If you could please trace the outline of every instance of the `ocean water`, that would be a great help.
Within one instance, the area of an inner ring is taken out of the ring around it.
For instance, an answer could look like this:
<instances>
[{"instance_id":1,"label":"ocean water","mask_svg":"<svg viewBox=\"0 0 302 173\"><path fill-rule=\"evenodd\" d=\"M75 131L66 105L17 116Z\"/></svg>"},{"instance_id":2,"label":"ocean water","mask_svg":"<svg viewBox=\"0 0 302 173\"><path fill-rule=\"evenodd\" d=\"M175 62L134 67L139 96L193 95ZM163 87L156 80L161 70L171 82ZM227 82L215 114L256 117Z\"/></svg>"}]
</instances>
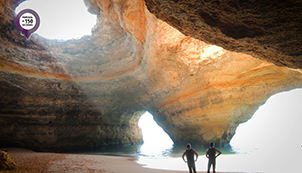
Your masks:
<instances>
[{"instance_id":1,"label":"ocean water","mask_svg":"<svg viewBox=\"0 0 302 173\"><path fill-rule=\"evenodd\" d=\"M277 94L268 99L266 103L259 108L250 120L242 124L237 128L236 133L227 147L217 147L223 154L216 159L216 171L225 172L256 172L279 173L302 173L302 89L296 89L291 91ZM139 125L143 130L144 144L114 148L94 152L93 154L112 154L134 156L137 158L137 163L149 168L173 170L188 170L186 163L184 163L181 157L185 149L185 146L175 146L169 137L153 120L152 115L146 113L140 120ZM207 167L207 159L205 156L206 148L196 146L191 147L196 150L199 155L196 165L197 171L206 171Z\"/></svg>"},{"instance_id":2,"label":"ocean water","mask_svg":"<svg viewBox=\"0 0 302 173\"><path fill-rule=\"evenodd\" d=\"M220 147L216 148L223 152L217 159L216 171L225 172L256 172L279 173L295 172L298 173L302 172L302 147L289 147L285 149L275 148L268 149L262 148L252 148L245 150L240 149L239 152L230 145L222 148ZM104 154L115 155L132 156L136 158L138 164L148 168L168 170L178 170L187 171L188 169L186 163L184 163L181 157L186 147L164 146L160 147L156 146L154 147L143 144L139 145L136 145L106 149L89 154ZM205 156L206 148L195 147L191 146L196 150L199 155L196 165L197 171L206 171L207 167L207 159Z\"/></svg>"}]
</instances>

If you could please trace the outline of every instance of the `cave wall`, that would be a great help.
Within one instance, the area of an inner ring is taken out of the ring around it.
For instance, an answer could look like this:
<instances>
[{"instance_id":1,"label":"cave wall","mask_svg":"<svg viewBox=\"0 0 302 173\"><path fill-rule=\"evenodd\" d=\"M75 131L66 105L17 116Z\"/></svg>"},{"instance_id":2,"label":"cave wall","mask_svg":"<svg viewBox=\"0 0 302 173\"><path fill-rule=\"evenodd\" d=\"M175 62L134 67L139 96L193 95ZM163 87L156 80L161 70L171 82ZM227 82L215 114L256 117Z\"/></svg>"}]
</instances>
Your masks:
<instances>
[{"instance_id":1,"label":"cave wall","mask_svg":"<svg viewBox=\"0 0 302 173\"><path fill-rule=\"evenodd\" d=\"M250 119L259 106L265 103L268 98L275 93L297 87L301 87L301 70L296 70L285 67L280 67L268 62L254 58L247 54L232 52L185 35L166 23L160 20L156 20L156 29L153 36L154 42L148 50L148 61L153 70L148 72L149 80L144 81L150 88L149 93L152 93L152 100L155 104L152 107L152 113L157 121L170 136L176 144L185 144L189 142L207 146L210 141L214 141L219 145L223 145L228 144L236 129L239 124Z\"/></svg>"},{"instance_id":2,"label":"cave wall","mask_svg":"<svg viewBox=\"0 0 302 173\"><path fill-rule=\"evenodd\" d=\"M209 44L208 41L185 35L182 30L158 18L149 12L143 0L130 0L126 1L108 0L84 0L89 12L98 16L97 24L92 30L92 36L86 36L77 40L62 41L48 40L34 34L28 39L22 37L14 25L14 9L20 1L1 1L1 13L0 86L0 146L16 146L45 151L69 151L87 149L96 149L106 147L142 143L141 131L137 124L140 116L146 111L152 113L156 121L170 136L177 145L189 142L201 145L207 145L209 141L214 141L219 145L225 145L230 141L238 124L247 121L258 108L262 104L273 94L302 86L302 77L301 70L284 67L279 67L274 64L246 54L234 52ZM218 33L212 32L213 36Z\"/></svg>"},{"instance_id":3,"label":"cave wall","mask_svg":"<svg viewBox=\"0 0 302 173\"><path fill-rule=\"evenodd\" d=\"M6 34L2 32L1 43L1 125L1 145L17 146L41 150L68 151L83 149L93 149L111 146L118 146L142 142L141 130L137 125L139 117L144 113L137 103L140 99L136 96L141 90L139 80L131 73L139 67L142 51L142 43L134 35L127 33L113 14L108 14L108 18L101 18L98 22L93 37L85 37L79 40L72 40L65 42L45 39L35 34L28 40L21 36L13 24L13 19L8 23L3 23L2 28L8 27ZM98 15L107 15L106 11ZM115 13L112 9L109 13Z\"/></svg>"}]
</instances>

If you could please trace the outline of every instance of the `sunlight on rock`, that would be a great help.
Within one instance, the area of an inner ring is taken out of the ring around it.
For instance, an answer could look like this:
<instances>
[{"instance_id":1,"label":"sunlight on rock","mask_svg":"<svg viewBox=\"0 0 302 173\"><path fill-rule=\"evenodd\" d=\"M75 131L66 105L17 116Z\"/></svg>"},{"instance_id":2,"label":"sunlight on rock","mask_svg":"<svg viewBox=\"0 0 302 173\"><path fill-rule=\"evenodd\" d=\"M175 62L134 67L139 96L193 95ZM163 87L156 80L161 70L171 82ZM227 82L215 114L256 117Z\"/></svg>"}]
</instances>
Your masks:
<instances>
[{"instance_id":1,"label":"sunlight on rock","mask_svg":"<svg viewBox=\"0 0 302 173\"><path fill-rule=\"evenodd\" d=\"M89 13L83 1L83 0L30 0L22 3L16 8L15 12L17 14L24 9L31 9L37 12L40 18L40 26L35 33L39 34L39 35L48 39L60 39L64 40L83 37L85 35L91 35L91 30L96 22L96 16Z\"/></svg>"},{"instance_id":2,"label":"sunlight on rock","mask_svg":"<svg viewBox=\"0 0 302 173\"><path fill-rule=\"evenodd\" d=\"M215 58L221 55L223 53L221 53L217 56L215 56L217 53L218 52L222 50L223 50L223 48L218 46L212 45L210 45L206 47L203 51L200 56L201 58L201 59L211 56Z\"/></svg>"}]
</instances>

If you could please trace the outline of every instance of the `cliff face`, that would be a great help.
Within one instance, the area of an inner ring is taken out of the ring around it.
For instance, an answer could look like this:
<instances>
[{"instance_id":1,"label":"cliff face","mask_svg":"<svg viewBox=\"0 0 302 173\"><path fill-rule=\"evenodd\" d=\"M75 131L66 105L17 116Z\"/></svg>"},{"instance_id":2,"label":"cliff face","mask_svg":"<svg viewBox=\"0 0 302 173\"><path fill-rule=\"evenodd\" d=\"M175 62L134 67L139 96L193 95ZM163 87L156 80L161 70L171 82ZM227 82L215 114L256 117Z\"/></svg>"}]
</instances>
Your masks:
<instances>
[{"instance_id":1,"label":"cliff face","mask_svg":"<svg viewBox=\"0 0 302 173\"><path fill-rule=\"evenodd\" d=\"M300 70L286 67L279 67L266 61L254 58L250 55L228 51L217 46L211 45L193 37L185 35L165 22L157 18L148 11L143 0L115 1L84 0L89 12L99 16L97 23L93 30L93 35L84 37L78 40L63 41L47 40L37 35L33 35L28 40L21 36L13 23L14 17L14 9L20 1L1 1L1 10L0 89L0 146L15 146L41 150L67 151L83 149L90 149L138 143L142 142L141 131L137 124L140 116L146 111L152 113L155 119L171 137L176 144L181 144L189 141L199 145L214 141L219 145L227 144L233 135L238 124L249 119L257 109L271 95L278 92L302 86L302 75ZM217 33L212 31L213 37Z\"/></svg>"}]
</instances>

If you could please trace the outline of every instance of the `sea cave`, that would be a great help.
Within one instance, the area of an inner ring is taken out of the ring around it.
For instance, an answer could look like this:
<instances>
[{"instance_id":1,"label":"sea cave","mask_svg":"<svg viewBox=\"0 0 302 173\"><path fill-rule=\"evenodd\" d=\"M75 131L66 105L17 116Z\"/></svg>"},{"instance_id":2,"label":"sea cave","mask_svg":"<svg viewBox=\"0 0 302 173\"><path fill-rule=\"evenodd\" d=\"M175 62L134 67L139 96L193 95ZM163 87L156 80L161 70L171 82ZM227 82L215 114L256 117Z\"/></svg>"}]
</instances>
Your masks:
<instances>
[{"instance_id":1,"label":"sea cave","mask_svg":"<svg viewBox=\"0 0 302 173\"><path fill-rule=\"evenodd\" d=\"M47 151L64 152L90 150L119 146L138 144L143 142L142 132L138 124L139 119L146 111L150 112L157 123L170 137L175 145L184 145L189 141L193 144L207 146L210 141L214 141L218 147L229 144L238 126L249 120L258 109L262 105L274 94L302 87L302 28L302 1L277 1L255 2L236 1L134 0L115 1L111 0L84 0L87 11L96 18L96 22L91 25L91 33L80 37L64 39L50 38L34 33L28 38L22 36L15 25L16 9L23 1L19 0L0 0L0 116L0 147L14 147L27 148L36 151ZM62 8L68 10L73 8L73 4L65 4Z\"/></svg>"}]
</instances>

